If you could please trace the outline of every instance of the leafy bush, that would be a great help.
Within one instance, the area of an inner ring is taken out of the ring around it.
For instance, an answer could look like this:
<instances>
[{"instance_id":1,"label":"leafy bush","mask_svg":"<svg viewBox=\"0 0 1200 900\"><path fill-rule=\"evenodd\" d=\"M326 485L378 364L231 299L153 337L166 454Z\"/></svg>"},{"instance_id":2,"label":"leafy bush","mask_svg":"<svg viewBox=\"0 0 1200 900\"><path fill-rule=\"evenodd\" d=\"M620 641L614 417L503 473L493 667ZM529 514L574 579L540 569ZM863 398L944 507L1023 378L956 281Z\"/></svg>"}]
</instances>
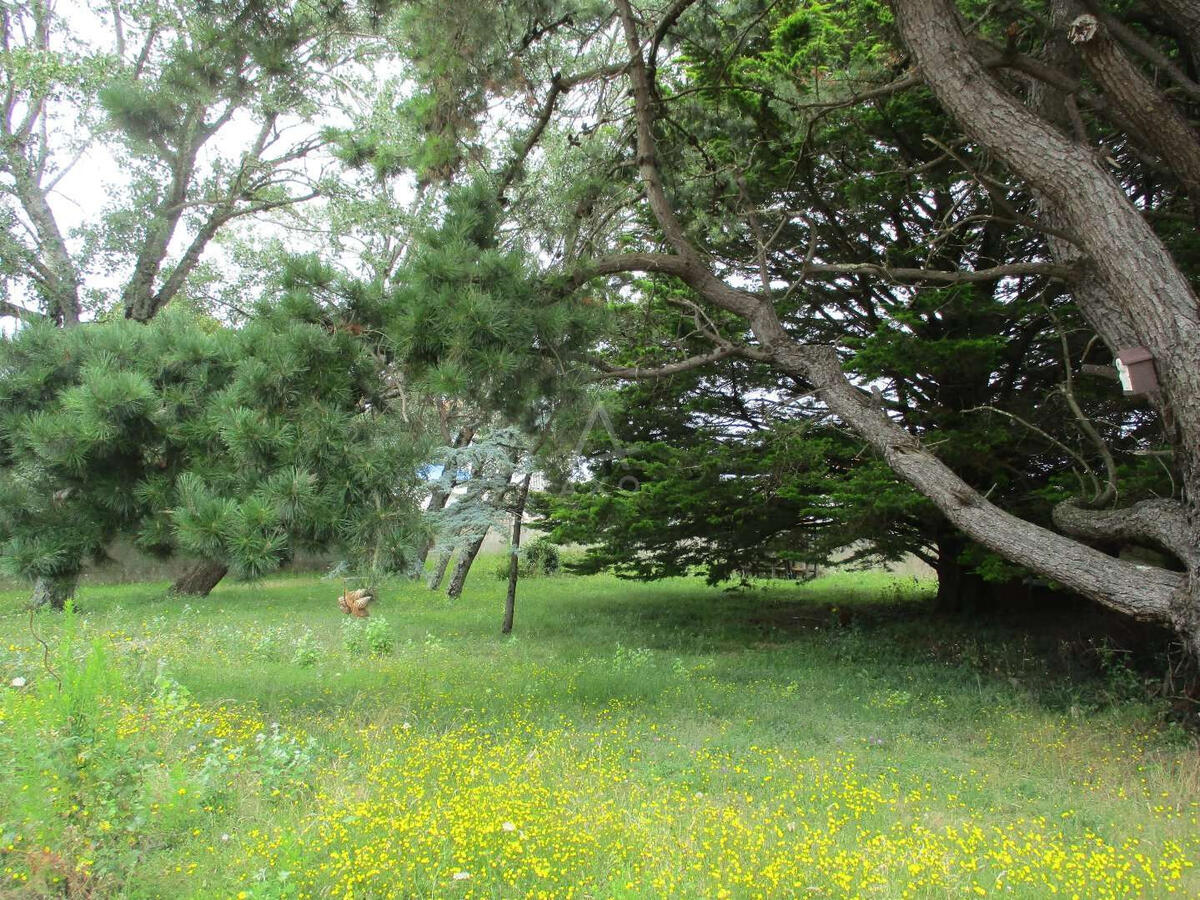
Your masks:
<instances>
[{"instance_id":1,"label":"leafy bush","mask_svg":"<svg viewBox=\"0 0 1200 900\"><path fill-rule=\"evenodd\" d=\"M391 626L382 616L370 618L349 618L344 621L342 627L343 645L347 652L353 655L385 656L393 652L395 641Z\"/></svg>"},{"instance_id":2,"label":"leafy bush","mask_svg":"<svg viewBox=\"0 0 1200 900\"><path fill-rule=\"evenodd\" d=\"M315 666L320 659L322 649L313 636L312 631L306 628L295 643L295 648L292 658L292 664L304 668Z\"/></svg>"},{"instance_id":3,"label":"leafy bush","mask_svg":"<svg viewBox=\"0 0 1200 900\"><path fill-rule=\"evenodd\" d=\"M554 574L560 570L561 564L559 548L547 538L538 538L520 549L518 571L520 577L533 577ZM496 577L504 581L509 577L510 563L506 555L496 567Z\"/></svg>"}]
</instances>

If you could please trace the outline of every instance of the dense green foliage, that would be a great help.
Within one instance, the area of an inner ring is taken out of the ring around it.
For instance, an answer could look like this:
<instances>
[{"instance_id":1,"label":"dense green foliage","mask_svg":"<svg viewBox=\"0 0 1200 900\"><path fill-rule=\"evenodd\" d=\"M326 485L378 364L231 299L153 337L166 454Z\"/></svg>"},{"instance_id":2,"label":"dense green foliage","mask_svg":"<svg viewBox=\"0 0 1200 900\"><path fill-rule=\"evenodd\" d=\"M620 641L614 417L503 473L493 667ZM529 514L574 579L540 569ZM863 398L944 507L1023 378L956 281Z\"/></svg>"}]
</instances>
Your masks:
<instances>
[{"instance_id":1,"label":"dense green foliage","mask_svg":"<svg viewBox=\"0 0 1200 900\"><path fill-rule=\"evenodd\" d=\"M1045 237L1024 226L1037 216L1035 200L984 153L959 137L954 123L922 88L890 92L856 104L855 94L904 77L905 64L883 4L778 4L749 1L697 7L676 24L678 53L660 52L659 86L666 109L656 137L664 179L690 238L720 270L768 293L788 333L800 341L839 346L846 369L896 421L921 438L966 482L1015 515L1048 526L1053 505L1073 496L1089 502L1103 493L1105 452L1112 451L1123 502L1172 493L1171 475L1154 459L1134 452L1166 443L1162 424L1139 402L1122 399L1114 382L1079 374L1081 365L1109 363L1110 354L1079 318L1064 284L1038 275L942 286L887 274L886 269L962 272L1047 257ZM613 465L610 434L597 432L592 445L594 482L549 502L560 537L595 544L588 564L653 578L701 565L719 579L767 555L815 556L852 542L865 559L916 553L957 586L948 603L985 589L970 570L1002 582L1024 573L964 540L930 503L894 478L859 442L830 426L825 408L770 366L726 360L701 370L621 390L609 401L622 454ZM704 351L709 344L692 293L665 277L638 281L638 304L624 308L612 361L641 367ZM745 327L706 308L707 329L736 340ZM1156 217L1186 266L1192 259L1165 215ZM654 248L659 237L650 225L638 245L625 233L616 246ZM640 486L637 497L619 487L632 476ZM1179 195L1162 189L1164 214ZM628 148L611 141L609 152L627 158ZM586 135L593 152L604 135Z\"/></svg>"},{"instance_id":2,"label":"dense green foliage","mask_svg":"<svg viewBox=\"0 0 1200 900\"><path fill-rule=\"evenodd\" d=\"M0 345L3 407L3 531L5 565L20 576L71 577L88 556L99 556L116 535L129 535L142 550L157 554L182 553L229 564L239 576L258 576L277 567L299 549L335 547L370 566L390 572L410 565L420 537L412 498L417 460L411 437L386 415L377 363L362 338L338 326L327 311L295 283L277 304L265 303L243 328L231 329L169 311L147 325L121 320L71 329L32 325Z\"/></svg>"},{"instance_id":3,"label":"dense green foliage","mask_svg":"<svg viewBox=\"0 0 1200 900\"><path fill-rule=\"evenodd\" d=\"M562 360L576 356L596 339L598 316L586 307L560 302L542 281L527 246L502 244L498 230L501 207L492 187L483 180L449 192L444 216L435 226L417 232L411 257L395 278L397 287L386 297L386 329L400 369L411 388L425 396L470 402L482 420L488 416L531 432L546 422L553 406L570 387Z\"/></svg>"}]
</instances>

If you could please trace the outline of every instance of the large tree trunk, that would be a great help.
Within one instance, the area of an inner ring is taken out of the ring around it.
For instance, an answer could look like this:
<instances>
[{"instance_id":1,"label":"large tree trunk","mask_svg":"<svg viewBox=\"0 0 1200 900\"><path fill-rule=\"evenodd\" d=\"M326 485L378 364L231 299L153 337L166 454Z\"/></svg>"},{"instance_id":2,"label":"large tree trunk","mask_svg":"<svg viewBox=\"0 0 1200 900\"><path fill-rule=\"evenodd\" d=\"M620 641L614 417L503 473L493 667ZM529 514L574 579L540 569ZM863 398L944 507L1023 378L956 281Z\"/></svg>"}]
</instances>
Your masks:
<instances>
[{"instance_id":1,"label":"large tree trunk","mask_svg":"<svg viewBox=\"0 0 1200 900\"><path fill-rule=\"evenodd\" d=\"M967 569L959 559L968 544L957 531L948 528L939 532L937 539L937 563L936 570L938 586L934 609L941 614L967 614L977 611L987 587L980 577Z\"/></svg>"},{"instance_id":2,"label":"large tree trunk","mask_svg":"<svg viewBox=\"0 0 1200 900\"><path fill-rule=\"evenodd\" d=\"M454 599L460 598L468 574L478 554L486 536L486 531L478 536L460 550L460 555L449 585L447 591L447 596Z\"/></svg>"},{"instance_id":3,"label":"large tree trunk","mask_svg":"<svg viewBox=\"0 0 1200 900\"><path fill-rule=\"evenodd\" d=\"M666 195L656 161L652 92L646 76L637 24L628 0L616 0L631 57L629 68L636 113L639 169L652 212L674 254L633 254L601 260L591 267L594 274L635 269L673 274L691 286L708 303L745 318L759 347L749 353L810 384L829 409L864 438L897 474L933 502L955 527L1001 556L1096 601L1138 618L1171 623L1200 657L1200 578L1191 566L1188 575L1127 563L1001 510L958 477L914 437L890 419L870 396L849 383L834 347L798 344L783 326L769 300L735 289L716 276L688 239ZM972 54L955 9L945 0L895 0L901 30L936 96L966 130L1059 206L1109 295L1119 299L1137 335L1156 357L1163 386L1163 408L1173 408L1176 445L1189 502L1195 504L1200 466L1200 305L1164 248L1119 187L1092 156L1005 93ZM1186 514L1189 547L1197 546L1194 506ZM1105 322L1097 321L1097 331L1112 344L1113 335Z\"/></svg>"},{"instance_id":4,"label":"large tree trunk","mask_svg":"<svg viewBox=\"0 0 1200 900\"><path fill-rule=\"evenodd\" d=\"M519 575L519 556L523 519L533 472L529 471L522 480L514 510L514 519L512 529L508 583L501 634L510 634L513 627L516 594Z\"/></svg>"},{"instance_id":5,"label":"large tree trunk","mask_svg":"<svg viewBox=\"0 0 1200 900\"><path fill-rule=\"evenodd\" d=\"M170 590L174 594L202 597L206 597L228 572L228 566L218 562L209 560L200 560L190 568L174 582Z\"/></svg>"},{"instance_id":6,"label":"large tree trunk","mask_svg":"<svg viewBox=\"0 0 1200 900\"><path fill-rule=\"evenodd\" d=\"M73 598L78 580L78 576L65 576L47 577L43 576L36 579L30 602L31 606L35 608L46 606L56 610L64 609L67 601Z\"/></svg>"}]
</instances>

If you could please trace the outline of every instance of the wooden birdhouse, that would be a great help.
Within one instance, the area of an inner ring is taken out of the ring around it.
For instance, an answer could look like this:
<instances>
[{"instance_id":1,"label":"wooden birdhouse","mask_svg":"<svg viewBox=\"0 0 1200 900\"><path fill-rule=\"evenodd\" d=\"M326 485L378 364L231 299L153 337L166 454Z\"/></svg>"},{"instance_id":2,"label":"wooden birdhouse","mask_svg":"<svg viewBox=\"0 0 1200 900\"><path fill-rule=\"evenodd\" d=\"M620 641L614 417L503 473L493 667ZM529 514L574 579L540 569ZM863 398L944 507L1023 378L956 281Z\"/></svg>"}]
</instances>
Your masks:
<instances>
[{"instance_id":1,"label":"wooden birdhouse","mask_svg":"<svg viewBox=\"0 0 1200 900\"><path fill-rule=\"evenodd\" d=\"M1118 350L1116 364L1121 384L1126 395L1143 395L1158 392L1158 383L1153 356L1145 346Z\"/></svg>"}]
</instances>

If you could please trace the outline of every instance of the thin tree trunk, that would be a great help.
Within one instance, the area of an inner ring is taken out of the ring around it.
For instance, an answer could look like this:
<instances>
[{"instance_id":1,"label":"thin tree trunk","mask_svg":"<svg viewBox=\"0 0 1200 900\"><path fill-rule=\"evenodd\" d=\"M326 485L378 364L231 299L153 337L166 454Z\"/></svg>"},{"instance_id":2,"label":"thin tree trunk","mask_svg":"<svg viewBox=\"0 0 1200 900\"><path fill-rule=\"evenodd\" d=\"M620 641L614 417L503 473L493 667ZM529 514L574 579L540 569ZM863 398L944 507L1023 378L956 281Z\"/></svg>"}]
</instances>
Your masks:
<instances>
[{"instance_id":1,"label":"thin tree trunk","mask_svg":"<svg viewBox=\"0 0 1200 900\"><path fill-rule=\"evenodd\" d=\"M477 555L486 537L486 531L477 536L470 544L463 547L449 585L447 592L447 596L453 599L460 597L468 574Z\"/></svg>"},{"instance_id":2,"label":"thin tree trunk","mask_svg":"<svg viewBox=\"0 0 1200 900\"><path fill-rule=\"evenodd\" d=\"M43 576L36 579L30 605L35 608L46 606L56 610L63 610L68 600L72 599L77 586L78 576Z\"/></svg>"},{"instance_id":3,"label":"thin tree trunk","mask_svg":"<svg viewBox=\"0 0 1200 900\"><path fill-rule=\"evenodd\" d=\"M512 529L508 583L503 622L501 632L506 635L511 633L513 626L517 586L519 575L519 555L523 518L532 477L532 470L525 475L521 483L514 511L514 519Z\"/></svg>"},{"instance_id":4,"label":"thin tree trunk","mask_svg":"<svg viewBox=\"0 0 1200 900\"><path fill-rule=\"evenodd\" d=\"M434 591L439 589L445 576L448 565L453 555L453 549L445 549L440 552L436 560L433 568L427 580L427 586L429 590Z\"/></svg>"},{"instance_id":5,"label":"thin tree trunk","mask_svg":"<svg viewBox=\"0 0 1200 900\"><path fill-rule=\"evenodd\" d=\"M208 560L201 560L196 563L175 581L170 590L174 594L202 597L206 597L228 572L228 566L219 562Z\"/></svg>"},{"instance_id":6,"label":"thin tree trunk","mask_svg":"<svg viewBox=\"0 0 1200 900\"><path fill-rule=\"evenodd\" d=\"M425 512L430 513L439 512L445 508L450 498L450 491L435 488L431 493L429 506ZM424 566L430 552L436 544L435 540L431 539L422 546L418 554L418 567ZM430 589L436 589L445 570L448 559L442 559L441 564L441 573L438 577L436 584L430 583Z\"/></svg>"}]
</instances>

